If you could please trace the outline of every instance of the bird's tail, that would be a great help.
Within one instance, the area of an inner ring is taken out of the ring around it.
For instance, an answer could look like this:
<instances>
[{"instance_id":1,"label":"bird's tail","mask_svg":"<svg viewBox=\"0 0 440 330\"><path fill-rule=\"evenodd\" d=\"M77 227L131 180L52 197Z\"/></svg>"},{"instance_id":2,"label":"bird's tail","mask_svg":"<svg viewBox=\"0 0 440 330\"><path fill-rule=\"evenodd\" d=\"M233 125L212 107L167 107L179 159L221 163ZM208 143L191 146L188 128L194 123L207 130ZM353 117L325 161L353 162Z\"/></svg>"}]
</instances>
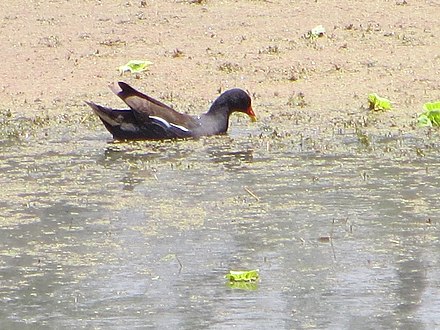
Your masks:
<instances>
[{"instance_id":1,"label":"bird's tail","mask_svg":"<svg viewBox=\"0 0 440 330\"><path fill-rule=\"evenodd\" d=\"M130 111L122 110L118 110L102 106L93 102L87 101L84 102L89 105L93 110L96 115L102 120L104 124L112 126L120 126L123 121L124 117L124 112L128 112Z\"/></svg>"}]
</instances>

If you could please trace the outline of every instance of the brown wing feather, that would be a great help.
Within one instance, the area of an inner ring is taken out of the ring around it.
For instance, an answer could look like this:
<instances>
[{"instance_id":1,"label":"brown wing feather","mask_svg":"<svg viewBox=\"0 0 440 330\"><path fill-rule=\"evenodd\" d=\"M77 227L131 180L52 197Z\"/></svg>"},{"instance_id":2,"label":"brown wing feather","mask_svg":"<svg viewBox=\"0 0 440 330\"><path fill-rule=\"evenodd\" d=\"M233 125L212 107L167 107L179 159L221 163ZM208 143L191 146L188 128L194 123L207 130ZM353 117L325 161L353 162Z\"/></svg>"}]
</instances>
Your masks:
<instances>
[{"instance_id":1,"label":"brown wing feather","mask_svg":"<svg viewBox=\"0 0 440 330\"><path fill-rule=\"evenodd\" d=\"M180 113L165 104L146 95L136 90L124 82L119 82L109 85L110 89L128 105L133 111L139 120L147 120L149 116L155 116L160 117L171 123L184 126L191 129L199 124L192 116Z\"/></svg>"}]
</instances>

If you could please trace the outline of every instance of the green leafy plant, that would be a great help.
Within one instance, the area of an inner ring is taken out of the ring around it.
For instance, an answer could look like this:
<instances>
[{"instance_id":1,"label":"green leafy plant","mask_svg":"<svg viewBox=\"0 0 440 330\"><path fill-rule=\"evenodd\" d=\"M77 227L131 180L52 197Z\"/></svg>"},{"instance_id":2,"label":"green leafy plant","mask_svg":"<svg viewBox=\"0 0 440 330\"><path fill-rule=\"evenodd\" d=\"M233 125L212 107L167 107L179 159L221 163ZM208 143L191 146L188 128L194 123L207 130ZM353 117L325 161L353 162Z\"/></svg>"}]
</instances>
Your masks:
<instances>
[{"instance_id":1,"label":"green leafy plant","mask_svg":"<svg viewBox=\"0 0 440 330\"><path fill-rule=\"evenodd\" d=\"M418 116L418 125L421 127L425 127L440 126L440 101L436 101L438 102L429 102L424 104L423 106L424 112Z\"/></svg>"},{"instance_id":2,"label":"green leafy plant","mask_svg":"<svg viewBox=\"0 0 440 330\"><path fill-rule=\"evenodd\" d=\"M153 64L152 62L145 60L131 60L124 65L123 65L118 68L121 75L126 72L137 73L147 70L149 66Z\"/></svg>"},{"instance_id":3,"label":"green leafy plant","mask_svg":"<svg viewBox=\"0 0 440 330\"><path fill-rule=\"evenodd\" d=\"M259 270L255 270L237 271L232 271L232 269L227 275L226 273L225 278L229 279L230 282L254 282L258 280L259 276Z\"/></svg>"},{"instance_id":4,"label":"green leafy plant","mask_svg":"<svg viewBox=\"0 0 440 330\"><path fill-rule=\"evenodd\" d=\"M368 95L369 106L370 110L378 111L381 110L390 110L392 106L391 105L391 101L385 98L379 96L375 93L372 93Z\"/></svg>"}]
</instances>

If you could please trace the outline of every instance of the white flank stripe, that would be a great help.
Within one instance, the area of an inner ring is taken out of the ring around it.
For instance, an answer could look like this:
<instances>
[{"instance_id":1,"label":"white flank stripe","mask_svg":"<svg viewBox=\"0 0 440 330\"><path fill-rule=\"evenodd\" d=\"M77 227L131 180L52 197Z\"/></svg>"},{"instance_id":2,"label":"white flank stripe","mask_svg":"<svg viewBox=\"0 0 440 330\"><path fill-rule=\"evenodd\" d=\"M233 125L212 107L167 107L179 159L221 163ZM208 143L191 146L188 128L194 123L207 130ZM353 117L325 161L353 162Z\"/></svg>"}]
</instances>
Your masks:
<instances>
[{"instance_id":1,"label":"white flank stripe","mask_svg":"<svg viewBox=\"0 0 440 330\"><path fill-rule=\"evenodd\" d=\"M189 131L186 127L178 125L172 124L171 122L171 125L177 128L183 130L181 131L189 132Z\"/></svg>"},{"instance_id":2,"label":"white flank stripe","mask_svg":"<svg viewBox=\"0 0 440 330\"><path fill-rule=\"evenodd\" d=\"M149 116L149 117L158 121L162 123L169 128L171 127L170 123L162 118L161 117L153 116Z\"/></svg>"},{"instance_id":3,"label":"white flank stripe","mask_svg":"<svg viewBox=\"0 0 440 330\"><path fill-rule=\"evenodd\" d=\"M190 132L188 131L190 130L183 126L170 123L164 119L160 117L154 116L149 116L149 117L162 123L166 126L166 127L171 128L171 125L172 126L181 130L185 132Z\"/></svg>"}]
</instances>

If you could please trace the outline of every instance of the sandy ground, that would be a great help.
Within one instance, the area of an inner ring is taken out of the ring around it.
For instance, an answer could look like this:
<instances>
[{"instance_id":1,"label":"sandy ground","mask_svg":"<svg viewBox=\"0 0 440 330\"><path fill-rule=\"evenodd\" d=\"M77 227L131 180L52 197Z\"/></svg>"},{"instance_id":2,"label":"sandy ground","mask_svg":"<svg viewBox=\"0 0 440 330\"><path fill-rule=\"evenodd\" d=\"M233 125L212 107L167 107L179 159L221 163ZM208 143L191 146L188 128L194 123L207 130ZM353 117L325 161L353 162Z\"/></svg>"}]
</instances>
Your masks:
<instances>
[{"instance_id":1,"label":"sandy ground","mask_svg":"<svg viewBox=\"0 0 440 330\"><path fill-rule=\"evenodd\" d=\"M371 127L411 129L424 102L440 100L440 26L437 22L440 15L440 0L360 0L356 1L304 0L224 0L188 1L166 0L122 1L78 0L60 1L50 0L30 1L1 1L0 34L2 69L0 88L0 111L10 110L14 116L54 116L66 113L83 115L91 110L82 102L88 99L119 108L123 103L106 88L109 82L123 80L152 96L161 99L182 111L197 113L205 110L221 90L237 86L246 89L253 95L254 108L262 124L275 123L287 129L301 122L314 127L324 127L364 121L366 117L374 116ZM367 93L375 92L394 101L394 110L371 115L367 109ZM122 78L116 68L132 59L146 59L154 63L147 72L138 75L126 74ZM320 38L304 38L307 31L320 24L326 29L326 35Z\"/></svg>"}]
</instances>

